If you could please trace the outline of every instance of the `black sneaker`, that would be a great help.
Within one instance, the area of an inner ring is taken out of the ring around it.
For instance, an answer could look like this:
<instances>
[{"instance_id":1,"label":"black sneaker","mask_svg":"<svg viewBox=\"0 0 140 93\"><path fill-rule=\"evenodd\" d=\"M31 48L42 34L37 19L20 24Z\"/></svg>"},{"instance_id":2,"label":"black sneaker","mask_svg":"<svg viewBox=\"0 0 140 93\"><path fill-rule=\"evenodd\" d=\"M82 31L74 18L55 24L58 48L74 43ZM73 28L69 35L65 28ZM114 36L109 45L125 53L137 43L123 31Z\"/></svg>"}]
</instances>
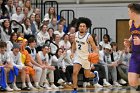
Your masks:
<instances>
[{"instance_id":1,"label":"black sneaker","mask_svg":"<svg viewBox=\"0 0 140 93\"><path fill-rule=\"evenodd\" d=\"M31 90L31 88L27 87L23 87L25 88L21 88L21 90Z\"/></svg>"},{"instance_id":2,"label":"black sneaker","mask_svg":"<svg viewBox=\"0 0 140 93\"><path fill-rule=\"evenodd\" d=\"M136 89L136 91L140 91L140 84Z\"/></svg>"}]
</instances>

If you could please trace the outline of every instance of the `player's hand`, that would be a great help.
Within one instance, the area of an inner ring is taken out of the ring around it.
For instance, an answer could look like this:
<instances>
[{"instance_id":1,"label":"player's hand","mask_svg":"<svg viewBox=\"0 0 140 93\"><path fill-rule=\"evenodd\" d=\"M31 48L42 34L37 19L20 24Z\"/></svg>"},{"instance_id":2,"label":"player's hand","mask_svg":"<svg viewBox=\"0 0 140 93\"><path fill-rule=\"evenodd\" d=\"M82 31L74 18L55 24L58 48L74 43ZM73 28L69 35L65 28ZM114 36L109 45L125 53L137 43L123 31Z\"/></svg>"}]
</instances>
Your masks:
<instances>
[{"instance_id":1,"label":"player's hand","mask_svg":"<svg viewBox=\"0 0 140 93\"><path fill-rule=\"evenodd\" d=\"M128 39L124 39L124 46L126 47L130 47L130 41Z\"/></svg>"},{"instance_id":2,"label":"player's hand","mask_svg":"<svg viewBox=\"0 0 140 93\"><path fill-rule=\"evenodd\" d=\"M135 36L133 37L134 45L140 45L140 38L138 36Z\"/></svg>"},{"instance_id":3,"label":"player's hand","mask_svg":"<svg viewBox=\"0 0 140 93\"><path fill-rule=\"evenodd\" d=\"M73 59L74 57L74 53L71 53L70 58Z\"/></svg>"}]
</instances>

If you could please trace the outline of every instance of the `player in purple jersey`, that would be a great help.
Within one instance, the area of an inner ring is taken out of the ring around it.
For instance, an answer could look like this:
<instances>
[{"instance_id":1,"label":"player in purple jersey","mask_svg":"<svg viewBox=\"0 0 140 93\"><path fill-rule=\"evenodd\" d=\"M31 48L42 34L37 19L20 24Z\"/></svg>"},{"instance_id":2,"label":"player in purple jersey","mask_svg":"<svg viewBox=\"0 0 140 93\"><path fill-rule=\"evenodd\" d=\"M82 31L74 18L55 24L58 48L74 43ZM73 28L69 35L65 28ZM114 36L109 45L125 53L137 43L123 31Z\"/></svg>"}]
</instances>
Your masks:
<instances>
[{"instance_id":1,"label":"player in purple jersey","mask_svg":"<svg viewBox=\"0 0 140 93\"><path fill-rule=\"evenodd\" d=\"M128 14L130 18L129 24L130 28L131 36L129 39L125 39L124 42L125 47L130 47L130 43L132 48L132 53L129 65L128 77L129 85L132 86L137 87L136 91L137 90L140 91L140 84L139 80L140 70L140 4L129 4L128 7Z\"/></svg>"}]
</instances>

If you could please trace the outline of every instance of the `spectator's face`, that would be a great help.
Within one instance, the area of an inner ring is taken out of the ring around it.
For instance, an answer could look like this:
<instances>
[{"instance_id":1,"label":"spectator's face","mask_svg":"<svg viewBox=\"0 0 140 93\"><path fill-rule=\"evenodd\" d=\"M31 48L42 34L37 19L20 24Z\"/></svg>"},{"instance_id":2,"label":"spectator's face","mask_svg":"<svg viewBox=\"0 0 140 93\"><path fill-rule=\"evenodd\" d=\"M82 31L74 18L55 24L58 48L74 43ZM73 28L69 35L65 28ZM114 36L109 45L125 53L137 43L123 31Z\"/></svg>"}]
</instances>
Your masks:
<instances>
[{"instance_id":1,"label":"spectator's face","mask_svg":"<svg viewBox=\"0 0 140 93\"><path fill-rule=\"evenodd\" d=\"M41 21L41 19L39 15L36 15L35 18L36 21L39 22Z\"/></svg>"},{"instance_id":2,"label":"spectator's face","mask_svg":"<svg viewBox=\"0 0 140 93\"><path fill-rule=\"evenodd\" d=\"M12 40L15 40L13 41L17 40L17 34L15 34L12 36Z\"/></svg>"},{"instance_id":3,"label":"spectator's face","mask_svg":"<svg viewBox=\"0 0 140 93\"><path fill-rule=\"evenodd\" d=\"M42 29L43 32L46 32L48 27L45 25L44 25Z\"/></svg>"},{"instance_id":4,"label":"spectator's face","mask_svg":"<svg viewBox=\"0 0 140 93\"><path fill-rule=\"evenodd\" d=\"M64 40L64 41L68 41L69 40L69 36L67 35L65 35Z\"/></svg>"},{"instance_id":5,"label":"spectator's face","mask_svg":"<svg viewBox=\"0 0 140 93\"><path fill-rule=\"evenodd\" d=\"M30 43L30 47L31 45L34 49L36 45L36 41L34 41Z\"/></svg>"},{"instance_id":6,"label":"spectator's face","mask_svg":"<svg viewBox=\"0 0 140 93\"><path fill-rule=\"evenodd\" d=\"M104 50L106 54L110 54L111 52L111 50L107 48L104 48Z\"/></svg>"},{"instance_id":7,"label":"spectator's face","mask_svg":"<svg viewBox=\"0 0 140 93\"><path fill-rule=\"evenodd\" d=\"M6 47L2 48L0 48L0 53L3 54L5 53L6 49Z\"/></svg>"},{"instance_id":8,"label":"spectator's face","mask_svg":"<svg viewBox=\"0 0 140 93\"><path fill-rule=\"evenodd\" d=\"M31 15L31 21L35 21L35 15Z\"/></svg>"},{"instance_id":9,"label":"spectator's face","mask_svg":"<svg viewBox=\"0 0 140 93\"><path fill-rule=\"evenodd\" d=\"M36 9L35 12L35 14L39 14L40 16L41 11L40 13L40 9Z\"/></svg>"},{"instance_id":10,"label":"spectator's face","mask_svg":"<svg viewBox=\"0 0 140 93\"><path fill-rule=\"evenodd\" d=\"M71 34L75 33L76 29L75 27L71 27L69 31Z\"/></svg>"},{"instance_id":11,"label":"spectator's face","mask_svg":"<svg viewBox=\"0 0 140 93\"><path fill-rule=\"evenodd\" d=\"M86 24L85 23L81 23L79 26L79 29L80 33L85 33L87 30Z\"/></svg>"},{"instance_id":12,"label":"spectator's face","mask_svg":"<svg viewBox=\"0 0 140 93\"><path fill-rule=\"evenodd\" d=\"M9 5L13 5L13 0L8 0L7 4Z\"/></svg>"},{"instance_id":13,"label":"spectator's face","mask_svg":"<svg viewBox=\"0 0 140 93\"><path fill-rule=\"evenodd\" d=\"M58 30L61 31L63 31L63 25L59 24L58 26Z\"/></svg>"},{"instance_id":14,"label":"spectator's face","mask_svg":"<svg viewBox=\"0 0 140 93\"><path fill-rule=\"evenodd\" d=\"M18 15L19 14L21 13L21 7L17 7L17 11L16 9Z\"/></svg>"},{"instance_id":15,"label":"spectator's face","mask_svg":"<svg viewBox=\"0 0 140 93\"><path fill-rule=\"evenodd\" d=\"M24 14L28 14L29 10L26 6L24 9Z\"/></svg>"},{"instance_id":16,"label":"spectator's face","mask_svg":"<svg viewBox=\"0 0 140 93\"><path fill-rule=\"evenodd\" d=\"M29 26L30 24L30 20L28 18L25 23L27 23L25 24Z\"/></svg>"},{"instance_id":17,"label":"spectator's face","mask_svg":"<svg viewBox=\"0 0 140 93\"><path fill-rule=\"evenodd\" d=\"M108 41L108 37L106 36L105 35L103 39L105 43L106 43L110 42Z\"/></svg>"},{"instance_id":18,"label":"spectator's face","mask_svg":"<svg viewBox=\"0 0 140 93\"><path fill-rule=\"evenodd\" d=\"M50 48L46 46L42 49L43 53L48 53L50 49Z\"/></svg>"},{"instance_id":19,"label":"spectator's face","mask_svg":"<svg viewBox=\"0 0 140 93\"><path fill-rule=\"evenodd\" d=\"M17 55L19 52L19 48L14 48L13 51L13 53Z\"/></svg>"},{"instance_id":20,"label":"spectator's face","mask_svg":"<svg viewBox=\"0 0 140 93\"><path fill-rule=\"evenodd\" d=\"M61 49L58 50L58 55L61 56L63 52L63 50Z\"/></svg>"},{"instance_id":21,"label":"spectator's face","mask_svg":"<svg viewBox=\"0 0 140 93\"><path fill-rule=\"evenodd\" d=\"M74 34L70 34L69 36L69 40L72 42L74 42L75 38L75 35Z\"/></svg>"},{"instance_id":22,"label":"spectator's face","mask_svg":"<svg viewBox=\"0 0 140 93\"><path fill-rule=\"evenodd\" d=\"M29 0L28 0L25 5L26 7L30 7L31 3Z\"/></svg>"},{"instance_id":23,"label":"spectator's face","mask_svg":"<svg viewBox=\"0 0 140 93\"><path fill-rule=\"evenodd\" d=\"M53 14L55 10L52 6L50 9L50 13Z\"/></svg>"},{"instance_id":24,"label":"spectator's face","mask_svg":"<svg viewBox=\"0 0 140 93\"><path fill-rule=\"evenodd\" d=\"M5 20L4 22L4 26L7 28L11 27L10 26L10 24L9 20Z\"/></svg>"},{"instance_id":25,"label":"spectator's face","mask_svg":"<svg viewBox=\"0 0 140 93\"><path fill-rule=\"evenodd\" d=\"M61 36L57 35L56 34L55 41L59 41L58 42L60 41L60 37Z\"/></svg>"},{"instance_id":26,"label":"spectator's face","mask_svg":"<svg viewBox=\"0 0 140 93\"><path fill-rule=\"evenodd\" d=\"M49 29L48 32L50 36L52 36L54 31L51 29Z\"/></svg>"},{"instance_id":27,"label":"spectator's face","mask_svg":"<svg viewBox=\"0 0 140 93\"><path fill-rule=\"evenodd\" d=\"M55 18L52 19L52 24L55 25L57 25L57 19Z\"/></svg>"},{"instance_id":28,"label":"spectator's face","mask_svg":"<svg viewBox=\"0 0 140 93\"><path fill-rule=\"evenodd\" d=\"M23 41L19 40L21 41L18 41L19 46L22 47Z\"/></svg>"}]
</instances>

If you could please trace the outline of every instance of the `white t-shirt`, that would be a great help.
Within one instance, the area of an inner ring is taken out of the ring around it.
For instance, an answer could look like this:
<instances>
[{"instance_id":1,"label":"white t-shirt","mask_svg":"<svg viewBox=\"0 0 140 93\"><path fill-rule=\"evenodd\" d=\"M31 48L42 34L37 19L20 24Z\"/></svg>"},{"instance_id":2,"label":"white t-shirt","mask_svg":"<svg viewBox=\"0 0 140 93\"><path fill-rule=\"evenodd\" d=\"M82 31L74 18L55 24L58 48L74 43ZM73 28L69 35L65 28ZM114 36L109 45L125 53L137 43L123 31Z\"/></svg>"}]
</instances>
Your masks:
<instances>
[{"instance_id":1,"label":"white t-shirt","mask_svg":"<svg viewBox=\"0 0 140 93\"><path fill-rule=\"evenodd\" d=\"M21 56L20 58L21 54L20 52L16 55L14 55L13 51L10 51L9 53L11 61L13 65L14 66L15 66L20 69L22 69L24 65L21 60Z\"/></svg>"},{"instance_id":2,"label":"white t-shirt","mask_svg":"<svg viewBox=\"0 0 140 93\"><path fill-rule=\"evenodd\" d=\"M11 62L10 57L10 55L6 52L3 54L0 53L0 64L3 64Z\"/></svg>"},{"instance_id":3,"label":"white t-shirt","mask_svg":"<svg viewBox=\"0 0 140 93\"><path fill-rule=\"evenodd\" d=\"M41 31L37 34L37 45L43 46L44 45L46 40L50 40L50 37L48 32L44 33Z\"/></svg>"}]
</instances>

